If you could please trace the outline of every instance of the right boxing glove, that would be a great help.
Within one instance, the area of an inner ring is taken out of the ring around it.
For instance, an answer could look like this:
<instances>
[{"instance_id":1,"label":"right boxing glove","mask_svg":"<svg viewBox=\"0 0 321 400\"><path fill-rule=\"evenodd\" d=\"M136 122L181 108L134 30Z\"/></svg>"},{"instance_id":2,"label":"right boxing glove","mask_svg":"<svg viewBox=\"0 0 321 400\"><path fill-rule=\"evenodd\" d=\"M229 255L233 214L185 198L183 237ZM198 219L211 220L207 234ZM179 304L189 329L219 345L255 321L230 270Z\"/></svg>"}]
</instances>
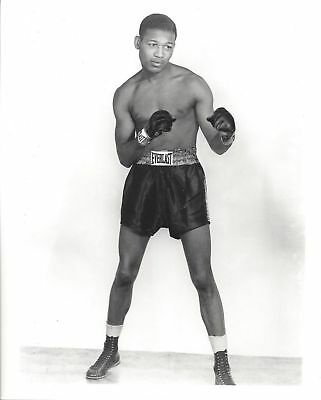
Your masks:
<instances>
[{"instance_id":1,"label":"right boxing glove","mask_svg":"<svg viewBox=\"0 0 321 400\"><path fill-rule=\"evenodd\" d=\"M155 137L158 136L164 132L168 132L171 130L173 122L177 119L173 118L169 112L165 110L159 110L154 112L150 118L145 128L139 132L138 131L137 137L138 143L145 146Z\"/></svg>"}]
</instances>

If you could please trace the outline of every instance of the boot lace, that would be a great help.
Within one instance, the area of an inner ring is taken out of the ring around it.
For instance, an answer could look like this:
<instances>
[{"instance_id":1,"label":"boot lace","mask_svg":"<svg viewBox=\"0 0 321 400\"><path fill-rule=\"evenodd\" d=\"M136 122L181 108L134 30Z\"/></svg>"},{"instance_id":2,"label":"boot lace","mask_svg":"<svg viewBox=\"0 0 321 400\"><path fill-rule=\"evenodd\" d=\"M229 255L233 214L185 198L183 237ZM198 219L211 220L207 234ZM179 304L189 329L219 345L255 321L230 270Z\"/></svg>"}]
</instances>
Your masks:
<instances>
[{"instance_id":1,"label":"boot lace","mask_svg":"<svg viewBox=\"0 0 321 400\"><path fill-rule=\"evenodd\" d=\"M110 360L113 357L117 350L117 339L119 338L113 337L108 337L105 342L104 345L104 349L102 353L101 353L99 357L93 365L92 367L95 368L99 367L103 364Z\"/></svg>"},{"instance_id":2,"label":"boot lace","mask_svg":"<svg viewBox=\"0 0 321 400\"><path fill-rule=\"evenodd\" d=\"M223 383L227 380L232 380L231 372L229 363L227 353L226 351L222 352L219 352L215 354L215 371L218 377Z\"/></svg>"}]
</instances>

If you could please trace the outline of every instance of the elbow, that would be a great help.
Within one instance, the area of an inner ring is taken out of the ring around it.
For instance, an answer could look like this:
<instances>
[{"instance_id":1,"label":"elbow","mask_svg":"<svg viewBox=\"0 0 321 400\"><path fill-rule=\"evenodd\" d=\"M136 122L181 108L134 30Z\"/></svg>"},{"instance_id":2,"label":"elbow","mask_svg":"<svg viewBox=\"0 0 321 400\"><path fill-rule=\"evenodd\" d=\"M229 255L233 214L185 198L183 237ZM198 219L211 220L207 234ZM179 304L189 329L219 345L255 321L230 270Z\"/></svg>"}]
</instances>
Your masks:
<instances>
[{"instance_id":1,"label":"elbow","mask_svg":"<svg viewBox=\"0 0 321 400\"><path fill-rule=\"evenodd\" d=\"M128 159L123 152L120 152L119 149L117 151L118 157L120 164L126 168L129 168L132 164Z\"/></svg>"},{"instance_id":2,"label":"elbow","mask_svg":"<svg viewBox=\"0 0 321 400\"><path fill-rule=\"evenodd\" d=\"M228 147L224 146L219 139L219 142L215 136L214 140L210 141L209 142L210 147L212 151L216 154L221 155L225 153L227 151Z\"/></svg>"},{"instance_id":3,"label":"elbow","mask_svg":"<svg viewBox=\"0 0 321 400\"><path fill-rule=\"evenodd\" d=\"M226 151L225 149L223 150L219 149L221 150L214 150L215 153L219 155L223 155Z\"/></svg>"},{"instance_id":4,"label":"elbow","mask_svg":"<svg viewBox=\"0 0 321 400\"><path fill-rule=\"evenodd\" d=\"M128 160L119 159L120 162L122 166L124 166L126 168L130 168L132 164L133 163L128 162Z\"/></svg>"},{"instance_id":5,"label":"elbow","mask_svg":"<svg viewBox=\"0 0 321 400\"><path fill-rule=\"evenodd\" d=\"M213 146L212 149L216 154L221 155L222 155L227 152L227 150L231 147L231 143L230 145L223 145L223 144L219 146Z\"/></svg>"},{"instance_id":6,"label":"elbow","mask_svg":"<svg viewBox=\"0 0 321 400\"><path fill-rule=\"evenodd\" d=\"M226 151L228 149L222 148L212 147L212 151L217 154L219 155L223 155Z\"/></svg>"}]
</instances>

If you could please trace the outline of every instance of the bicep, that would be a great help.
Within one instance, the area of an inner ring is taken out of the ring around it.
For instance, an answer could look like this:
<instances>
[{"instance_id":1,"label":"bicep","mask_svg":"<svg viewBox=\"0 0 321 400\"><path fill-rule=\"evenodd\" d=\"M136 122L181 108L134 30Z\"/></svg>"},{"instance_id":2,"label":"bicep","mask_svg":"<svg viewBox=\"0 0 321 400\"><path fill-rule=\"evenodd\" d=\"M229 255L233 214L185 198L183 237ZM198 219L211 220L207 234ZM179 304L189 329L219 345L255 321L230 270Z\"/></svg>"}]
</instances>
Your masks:
<instances>
[{"instance_id":1,"label":"bicep","mask_svg":"<svg viewBox=\"0 0 321 400\"><path fill-rule=\"evenodd\" d=\"M212 116L214 111L213 106L213 96L211 90L205 81L201 78L193 81L193 90L195 102L195 112L198 124L202 131L209 145L214 152L218 154L223 154L227 150L226 146L222 144L220 133L217 129L213 127L211 123L206 119L211 116Z\"/></svg>"},{"instance_id":2,"label":"bicep","mask_svg":"<svg viewBox=\"0 0 321 400\"><path fill-rule=\"evenodd\" d=\"M209 87L204 80L198 83L197 87L195 89L195 108L197 121L202 130L208 126L209 122L208 123L207 118L213 114L213 96L211 91Z\"/></svg>"},{"instance_id":3,"label":"bicep","mask_svg":"<svg viewBox=\"0 0 321 400\"><path fill-rule=\"evenodd\" d=\"M134 136L135 126L134 122L131 116L125 96L123 96L116 91L114 98L113 105L114 113L116 121L115 134L116 145L127 142L129 140Z\"/></svg>"}]
</instances>

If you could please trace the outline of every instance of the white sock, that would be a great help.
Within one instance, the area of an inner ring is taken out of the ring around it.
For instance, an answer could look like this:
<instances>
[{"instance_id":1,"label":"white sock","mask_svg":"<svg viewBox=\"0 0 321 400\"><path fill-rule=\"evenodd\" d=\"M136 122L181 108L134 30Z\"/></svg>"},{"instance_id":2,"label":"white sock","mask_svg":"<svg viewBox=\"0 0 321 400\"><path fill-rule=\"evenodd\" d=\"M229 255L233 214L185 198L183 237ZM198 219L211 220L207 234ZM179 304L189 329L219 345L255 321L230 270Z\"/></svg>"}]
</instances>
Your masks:
<instances>
[{"instance_id":1,"label":"white sock","mask_svg":"<svg viewBox=\"0 0 321 400\"><path fill-rule=\"evenodd\" d=\"M108 336L119 337L122 329L123 327L123 325L111 325L107 323L106 324L106 335Z\"/></svg>"},{"instance_id":2,"label":"white sock","mask_svg":"<svg viewBox=\"0 0 321 400\"><path fill-rule=\"evenodd\" d=\"M214 354L219 351L222 351L227 350L227 339L226 335L222 335L224 336L209 336L210 343L212 347L213 351Z\"/></svg>"}]
</instances>

